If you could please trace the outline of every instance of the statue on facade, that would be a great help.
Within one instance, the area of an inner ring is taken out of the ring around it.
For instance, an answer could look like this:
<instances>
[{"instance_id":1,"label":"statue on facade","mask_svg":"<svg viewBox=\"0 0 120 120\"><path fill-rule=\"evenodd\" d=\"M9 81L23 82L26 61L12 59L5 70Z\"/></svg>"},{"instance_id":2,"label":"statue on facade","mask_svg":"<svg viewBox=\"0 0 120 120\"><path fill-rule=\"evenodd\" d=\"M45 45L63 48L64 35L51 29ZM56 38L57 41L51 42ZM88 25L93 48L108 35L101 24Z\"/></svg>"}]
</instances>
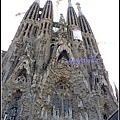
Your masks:
<instances>
[{"instance_id":1,"label":"statue on facade","mask_svg":"<svg viewBox=\"0 0 120 120\"><path fill-rule=\"evenodd\" d=\"M84 114L85 120L88 120L88 116L87 112L84 112Z\"/></svg>"},{"instance_id":2,"label":"statue on facade","mask_svg":"<svg viewBox=\"0 0 120 120\"><path fill-rule=\"evenodd\" d=\"M32 45L31 45L29 41L26 46L25 51L28 57L32 57L33 55L34 54Z\"/></svg>"},{"instance_id":3,"label":"statue on facade","mask_svg":"<svg viewBox=\"0 0 120 120\"><path fill-rule=\"evenodd\" d=\"M20 51L23 46L23 43L21 42L16 42L15 46L16 44L15 49L15 53L14 51L15 56L19 55L22 54L20 52L22 51ZM20 53L20 54L19 54L19 53Z\"/></svg>"},{"instance_id":4,"label":"statue on facade","mask_svg":"<svg viewBox=\"0 0 120 120\"><path fill-rule=\"evenodd\" d=\"M62 13L60 14L59 25L66 25L66 24L63 14Z\"/></svg>"},{"instance_id":5,"label":"statue on facade","mask_svg":"<svg viewBox=\"0 0 120 120\"><path fill-rule=\"evenodd\" d=\"M66 31L66 23L62 13L60 15L59 23L58 23L60 27L60 30L62 30L62 32Z\"/></svg>"},{"instance_id":6,"label":"statue on facade","mask_svg":"<svg viewBox=\"0 0 120 120\"><path fill-rule=\"evenodd\" d=\"M80 112L79 115L79 120L83 120L82 114Z\"/></svg>"},{"instance_id":7,"label":"statue on facade","mask_svg":"<svg viewBox=\"0 0 120 120\"><path fill-rule=\"evenodd\" d=\"M91 81L92 86L92 90L94 93L95 89L95 83L96 73L94 71L92 74L92 83Z\"/></svg>"},{"instance_id":8,"label":"statue on facade","mask_svg":"<svg viewBox=\"0 0 120 120\"><path fill-rule=\"evenodd\" d=\"M78 50L81 55L80 57L82 58L86 57L86 51L83 44L81 42L78 47Z\"/></svg>"},{"instance_id":9,"label":"statue on facade","mask_svg":"<svg viewBox=\"0 0 120 120\"><path fill-rule=\"evenodd\" d=\"M78 99L78 107L83 107L83 103L81 99L79 97Z\"/></svg>"}]
</instances>

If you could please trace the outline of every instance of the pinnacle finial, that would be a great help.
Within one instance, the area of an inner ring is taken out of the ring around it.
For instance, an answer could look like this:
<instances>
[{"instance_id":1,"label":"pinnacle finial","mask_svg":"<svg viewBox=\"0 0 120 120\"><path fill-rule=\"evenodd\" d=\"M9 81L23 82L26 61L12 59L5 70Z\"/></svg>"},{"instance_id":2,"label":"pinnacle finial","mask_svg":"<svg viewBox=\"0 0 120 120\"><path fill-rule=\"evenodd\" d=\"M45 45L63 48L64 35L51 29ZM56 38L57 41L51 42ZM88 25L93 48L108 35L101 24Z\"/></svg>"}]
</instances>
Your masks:
<instances>
[{"instance_id":1,"label":"pinnacle finial","mask_svg":"<svg viewBox=\"0 0 120 120\"><path fill-rule=\"evenodd\" d=\"M34 2L40 3L40 0L35 0Z\"/></svg>"},{"instance_id":2,"label":"pinnacle finial","mask_svg":"<svg viewBox=\"0 0 120 120\"><path fill-rule=\"evenodd\" d=\"M81 10L80 4L78 1L77 3L76 3L78 11L80 8Z\"/></svg>"},{"instance_id":3,"label":"pinnacle finial","mask_svg":"<svg viewBox=\"0 0 120 120\"><path fill-rule=\"evenodd\" d=\"M71 0L68 0L68 7L72 7Z\"/></svg>"},{"instance_id":4,"label":"pinnacle finial","mask_svg":"<svg viewBox=\"0 0 120 120\"><path fill-rule=\"evenodd\" d=\"M78 2L76 3L78 11L78 16L79 16L83 15L81 10L80 3Z\"/></svg>"}]
</instances>

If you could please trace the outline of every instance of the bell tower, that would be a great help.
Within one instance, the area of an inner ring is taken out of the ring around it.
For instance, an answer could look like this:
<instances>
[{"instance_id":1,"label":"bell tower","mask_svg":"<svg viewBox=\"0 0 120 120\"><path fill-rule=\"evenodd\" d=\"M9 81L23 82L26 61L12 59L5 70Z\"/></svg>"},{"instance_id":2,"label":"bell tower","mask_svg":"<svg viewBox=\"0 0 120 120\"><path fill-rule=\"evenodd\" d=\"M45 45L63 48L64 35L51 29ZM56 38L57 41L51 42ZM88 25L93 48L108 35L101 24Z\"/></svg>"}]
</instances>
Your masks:
<instances>
[{"instance_id":1,"label":"bell tower","mask_svg":"<svg viewBox=\"0 0 120 120\"><path fill-rule=\"evenodd\" d=\"M36 51L36 61L37 67L38 65L41 69L41 70L46 68L47 65L49 61L50 55L50 45L52 33L53 19L53 7L52 2L51 0L47 0L47 1L44 6L41 16L39 26L39 31L37 35Z\"/></svg>"}]
</instances>

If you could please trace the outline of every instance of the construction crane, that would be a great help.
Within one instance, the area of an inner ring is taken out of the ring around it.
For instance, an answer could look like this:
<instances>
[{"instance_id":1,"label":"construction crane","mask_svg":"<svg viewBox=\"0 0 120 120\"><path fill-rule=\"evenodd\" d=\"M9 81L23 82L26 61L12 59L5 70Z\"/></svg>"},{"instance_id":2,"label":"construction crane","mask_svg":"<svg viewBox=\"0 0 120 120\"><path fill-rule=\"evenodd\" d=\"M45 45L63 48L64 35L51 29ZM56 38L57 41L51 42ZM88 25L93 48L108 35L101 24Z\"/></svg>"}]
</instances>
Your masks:
<instances>
[{"instance_id":1,"label":"construction crane","mask_svg":"<svg viewBox=\"0 0 120 120\"><path fill-rule=\"evenodd\" d=\"M14 16L22 15L20 14L25 14L27 12L23 12L22 13L18 13Z\"/></svg>"},{"instance_id":2,"label":"construction crane","mask_svg":"<svg viewBox=\"0 0 120 120\"><path fill-rule=\"evenodd\" d=\"M56 0L56 20L58 20L58 10L59 2L63 0ZM18 16L22 14L25 14L27 12L21 12L23 13L18 13L14 16Z\"/></svg>"},{"instance_id":3,"label":"construction crane","mask_svg":"<svg viewBox=\"0 0 120 120\"><path fill-rule=\"evenodd\" d=\"M115 43L111 43L105 42L97 42L98 46L100 44L106 44L109 45L107 44L112 45L117 45Z\"/></svg>"},{"instance_id":4,"label":"construction crane","mask_svg":"<svg viewBox=\"0 0 120 120\"><path fill-rule=\"evenodd\" d=\"M56 0L56 19L58 22L58 10L59 2L63 0Z\"/></svg>"}]
</instances>

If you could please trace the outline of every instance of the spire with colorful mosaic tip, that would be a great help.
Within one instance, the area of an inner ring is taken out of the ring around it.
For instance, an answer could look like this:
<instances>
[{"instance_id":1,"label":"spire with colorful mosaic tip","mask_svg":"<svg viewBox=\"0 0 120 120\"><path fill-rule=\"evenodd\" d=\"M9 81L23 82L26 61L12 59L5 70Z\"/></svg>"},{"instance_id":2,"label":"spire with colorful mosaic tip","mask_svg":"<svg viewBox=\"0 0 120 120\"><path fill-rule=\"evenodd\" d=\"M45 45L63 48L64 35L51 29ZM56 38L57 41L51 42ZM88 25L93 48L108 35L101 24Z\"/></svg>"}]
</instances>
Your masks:
<instances>
[{"instance_id":1,"label":"spire with colorful mosaic tip","mask_svg":"<svg viewBox=\"0 0 120 120\"><path fill-rule=\"evenodd\" d=\"M41 0L36 0L33 2L37 2L39 5L40 1Z\"/></svg>"},{"instance_id":2,"label":"spire with colorful mosaic tip","mask_svg":"<svg viewBox=\"0 0 120 120\"><path fill-rule=\"evenodd\" d=\"M82 16L83 14L81 10L80 3L78 2L76 3L78 11L78 16Z\"/></svg>"},{"instance_id":3,"label":"spire with colorful mosaic tip","mask_svg":"<svg viewBox=\"0 0 120 120\"><path fill-rule=\"evenodd\" d=\"M68 0L68 7L73 7L71 3L71 0Z\"/></svg>"}]
</instances>

